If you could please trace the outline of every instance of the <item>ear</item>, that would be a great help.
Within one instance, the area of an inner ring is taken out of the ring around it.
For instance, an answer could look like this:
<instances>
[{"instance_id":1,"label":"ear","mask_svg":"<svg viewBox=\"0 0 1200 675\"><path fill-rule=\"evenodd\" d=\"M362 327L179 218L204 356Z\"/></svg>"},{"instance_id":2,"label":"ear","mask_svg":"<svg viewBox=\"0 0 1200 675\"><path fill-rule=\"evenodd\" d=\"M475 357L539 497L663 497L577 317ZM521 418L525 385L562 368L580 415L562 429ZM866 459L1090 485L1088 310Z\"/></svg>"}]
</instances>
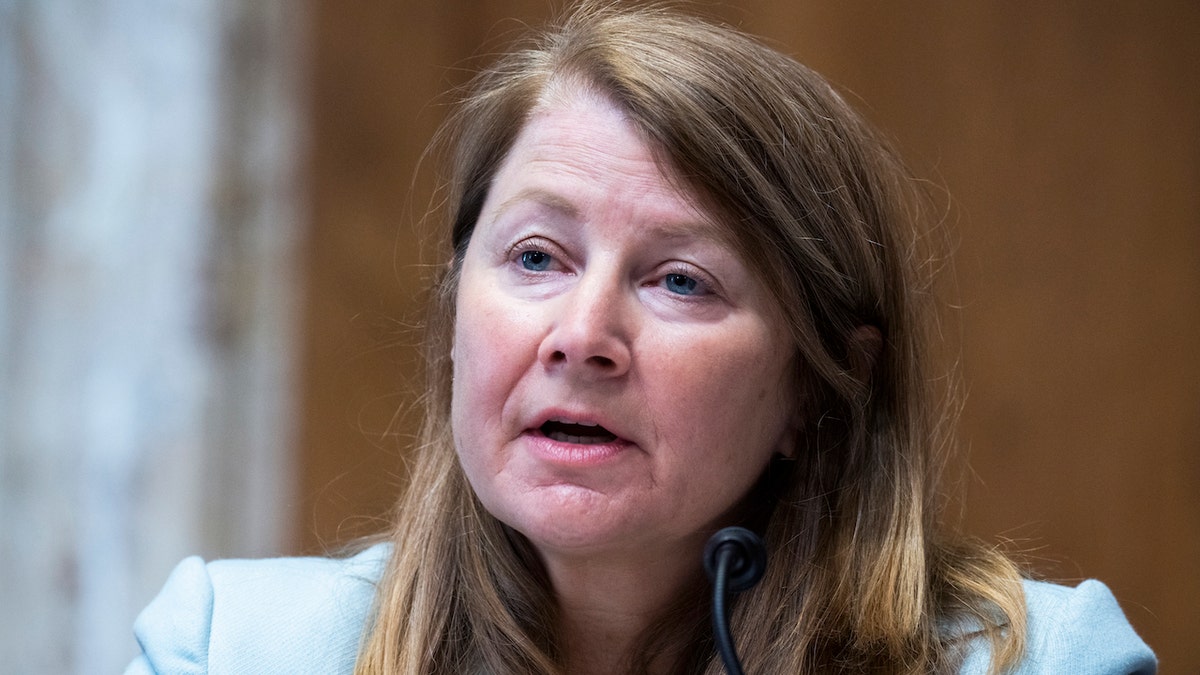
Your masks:
<instances>
[{"instance_id":1,"label":"ear","mask_svg":"<svg viewBox=\"0 0 1200 675\"><path fill-rule=\"evenodd\" d=\"M847 341L847 350L851 375L858 381L865 384L869 382L882 350L883 344L881 333L878 328L872 325L864 324L856 327L850 334Z\"/></svg>"},{"instance_id":2,"label":"ear","mask_svg":"<svg viewBox=\"0 0 1200 675\"><path fill-rule=\"evenodd\" d=\"M796 456L804 428L804 416L801 406L794 411L785 429L776 445L773 457L782 460L794 460Z\"/></svg>"},{"instance_id":3,"label":"ear","mask_svg":"<svg viewBox=\"0 0 1200 675\"><path fill-rule=\"evenodd\" d=\"M776 446L774 457L779 460L790 461L795 460L802 438L810 420L809 419L813 404L812 381L813 375L808 367L800 365L800 357L796 355L789 367L795 375L793 379L793 390L789 395L794 401L786 427Z\"/></svg>"}]
</instances>

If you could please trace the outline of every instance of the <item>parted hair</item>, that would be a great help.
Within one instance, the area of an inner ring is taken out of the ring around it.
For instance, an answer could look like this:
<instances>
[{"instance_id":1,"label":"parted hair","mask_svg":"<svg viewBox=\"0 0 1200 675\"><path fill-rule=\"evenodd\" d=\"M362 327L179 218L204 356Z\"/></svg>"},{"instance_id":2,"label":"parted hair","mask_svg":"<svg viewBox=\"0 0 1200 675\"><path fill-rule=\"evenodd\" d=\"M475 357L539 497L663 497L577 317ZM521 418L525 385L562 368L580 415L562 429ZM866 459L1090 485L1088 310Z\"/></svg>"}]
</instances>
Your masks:
<instances>
[{"instance_id":1,"label":"parted hair","mask_svg":"<svg viewBox=\"0 0 1200 675\"><path fill-rule=\"evenodd\" d=\"M719 219L732 246L774 296L795 345L796 413L804 421L793 459L773 461L740 510L745 525L763 534L770 556L765 579L733 602L732 625L748 673L953 673L969 644L990 647L993 673L1015 664L1024 650L1025 612L1019 569L1003 555L942 525L939 476L945 454L952 446L953 406L930 369L932 259L927 240L932 229L922 190L883 140L826 81L805 66L733 29L663 5L584 4L514 48L475 78L441 137L448 142L447 219L444 272L435 281L426 329L426 411L407 486L396 508L390 561L383 576L356 668L357 675L434 673L553 674L565 669L552 588L530 542L484 510L459 467L450 426L451 358L457 271L495 174L529 116L560 87L583 87L620 105L657 154L667 174ZM723 673L712 646L702 575L693 591L672 605L627 658L629 672L644 672L652 662L675 673Z\"/></svg>"}]
</instances>

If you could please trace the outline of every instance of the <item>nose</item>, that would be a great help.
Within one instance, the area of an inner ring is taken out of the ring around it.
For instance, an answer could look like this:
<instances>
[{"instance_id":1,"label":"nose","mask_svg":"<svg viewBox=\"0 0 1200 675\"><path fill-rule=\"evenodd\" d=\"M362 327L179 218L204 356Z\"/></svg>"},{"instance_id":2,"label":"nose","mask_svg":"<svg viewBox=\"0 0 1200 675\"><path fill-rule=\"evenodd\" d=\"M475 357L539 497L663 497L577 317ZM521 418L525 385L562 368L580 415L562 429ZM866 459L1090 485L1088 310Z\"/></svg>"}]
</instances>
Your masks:
<instances>
[{"instance_id":1,"label":"nose","mask_svg":"<svg viewBox=\"0 0 1200 675\"><path fill-rule=\"evenodd\" d=\"M602 379L618 377L628 372L631 362L630 308L617 283L585 275L571 291L556 298L550 328L539 346L538 359L546 369L585 379Z\"/></svg>"}]
</instances>

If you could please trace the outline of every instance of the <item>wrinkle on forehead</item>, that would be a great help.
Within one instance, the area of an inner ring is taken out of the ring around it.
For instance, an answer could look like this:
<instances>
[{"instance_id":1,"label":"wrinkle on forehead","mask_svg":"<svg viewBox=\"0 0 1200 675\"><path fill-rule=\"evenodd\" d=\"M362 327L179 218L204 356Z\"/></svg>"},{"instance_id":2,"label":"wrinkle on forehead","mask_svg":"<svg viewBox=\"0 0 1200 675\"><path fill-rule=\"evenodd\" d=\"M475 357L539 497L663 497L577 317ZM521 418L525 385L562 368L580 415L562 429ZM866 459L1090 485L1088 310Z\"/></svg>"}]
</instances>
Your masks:
<instances>
[{"instance_id":1,"label":"wrinkle on forehead","mask_svg":"<svg viewBox=\"0 0 1200 675\"><path fill-rule=\"evenodd\" d=\"M580 108L586 109L605 108L619 116L629 127L647 149L661 176L672 189L673 193L686 203L695 216L695 221L690 228L679 227L677 232L666 232L670 236L701 235L720 242L739 251L741 247L733 228L696 189L690 182L683 179L669 153L638 121L616 97L584 75L568 71L555 73L547 81L525 121L526 126L533 117L544 115L553 110Z\"/></svg>"},{"instance_id":2,"label":"wrinkle on forehead","mask_svg":"<svg viewBox=\"0 0 1200 675\"><path fill-rule=\"evenodd\" d=\"M643 125L617 97L583 73L562 69L548 78L526 120L555 108L563 109L598 106L610 108L626 121L649 151L667 184L673 186L677 194L688 202L697 215L710 225L709 234L737 251L745 251L744 243L737 233L737 225L702 188L680 172L670 152Z\"/></svg>"}]
</instances>

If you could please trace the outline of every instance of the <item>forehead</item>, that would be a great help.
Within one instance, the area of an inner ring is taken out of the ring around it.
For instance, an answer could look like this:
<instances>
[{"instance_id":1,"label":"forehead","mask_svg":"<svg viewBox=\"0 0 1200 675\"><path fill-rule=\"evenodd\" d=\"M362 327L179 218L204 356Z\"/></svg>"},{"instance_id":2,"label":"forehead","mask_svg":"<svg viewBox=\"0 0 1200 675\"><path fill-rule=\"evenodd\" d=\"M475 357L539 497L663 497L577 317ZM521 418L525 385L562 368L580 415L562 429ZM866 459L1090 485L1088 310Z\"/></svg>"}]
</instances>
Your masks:
<instances>
[{"instance_id":1,"label":"forehead","mask_svg":"<svg viewBox=\"0 0 1200 675\"><path fill-rule=\"evenodd\" d=\"M733 245L731 228L682 180L666 154L612 98L589 87L551 87L532 110L495 177L488 198L494 213L523 202L566 217L577 218L601 194L638 209L637 219L655 223L663 237L701 236Z\"/></svg>"}]
</instances>

